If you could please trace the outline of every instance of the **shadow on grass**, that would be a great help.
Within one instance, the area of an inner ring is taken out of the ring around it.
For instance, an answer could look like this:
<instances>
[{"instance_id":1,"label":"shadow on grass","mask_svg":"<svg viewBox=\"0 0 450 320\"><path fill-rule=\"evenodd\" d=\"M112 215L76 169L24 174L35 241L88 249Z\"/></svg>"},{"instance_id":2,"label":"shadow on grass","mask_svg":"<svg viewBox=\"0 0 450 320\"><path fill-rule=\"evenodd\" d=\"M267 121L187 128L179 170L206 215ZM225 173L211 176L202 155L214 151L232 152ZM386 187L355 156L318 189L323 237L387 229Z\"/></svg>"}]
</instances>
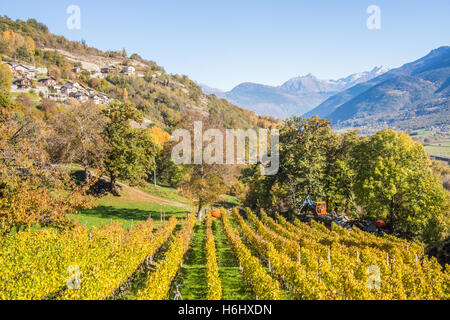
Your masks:
<instances>
[{"instance_id":1,"label":"shadow on grass","mask_svg":"<svg viewBox=\"0 0 450 320\"><path fill-rule=\"evenodd\" d=\"M132 219L137 220L146 220L149 218L156 219L160 219L160 211L154 210L145 210L130 208L120 208L109 206L99 206L93 209L84 211L83 214L90 215L102 218L109 219L123 219L128 220ZM177 216L186 216L186 211L181 210L177 211L166 212L166 219L174 215Z\"/></svg>"},{"instance_id":2,"label":"shadow on grass","mask_svg":"<svg viewBox=\"0 0 450 320\"><path fill-rule=\"evenodd\" d=\"M222 207L229 210L237 206L236 204L231 202L225 201L221 201L216 203L215 203L214 207L218 207L218 208Z\"/></svg>"}]
</instances>

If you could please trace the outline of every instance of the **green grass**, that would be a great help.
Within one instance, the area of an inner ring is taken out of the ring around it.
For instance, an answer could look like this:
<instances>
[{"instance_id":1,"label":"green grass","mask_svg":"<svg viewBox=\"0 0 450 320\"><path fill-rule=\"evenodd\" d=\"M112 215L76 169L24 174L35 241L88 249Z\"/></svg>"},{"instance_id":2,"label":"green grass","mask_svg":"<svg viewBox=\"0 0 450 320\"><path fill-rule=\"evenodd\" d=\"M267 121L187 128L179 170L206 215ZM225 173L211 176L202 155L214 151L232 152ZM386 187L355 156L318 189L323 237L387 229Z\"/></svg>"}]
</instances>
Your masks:
<instances>
[{"instance_id":1,"label":"green grass","mask_svg":"<svg viewBox=\"0 0 450 320\"><path fill-rule=\"evenodd\" d=\"M152 184L148 184L147 186L139 188L146 192L154 196L160 197L169 200L175 201L186 204L191 204L191 201L177 193L176 189L174 188L157 185L156 187Z\"/></svg>"},{"instance_id":2,"label":"green grass","mask_svg":"<svg viewBox=\"0 0 450 320\"><path fill-rule=\"evenodd\" d=\"M417 129L419 130L415 130L411 132L415 134L414 137L427 137L433 134L433 131L429 130L421 129Z\"/></svg>"},{"instance_id":3,"label":"green grass","mask_svg":"<svg viewBox=\"0 0 450 320\"><path fill-rule=\"evenodd\" d=\"M19 96L23 94L28 95L31 100L39 100L41 99L39 95L34 93L35 94L28 92L9 92L10 95L14 100Z\"/></svg>"},{"instance_id":4,"label":"green grass","mask_svg":"<svg viewBox=\"0 0 450 320\"><path fill-rule=\"evenodd\" d=\"M167 221L172 215L182 219L188 212L188 210L178 207L154 203L140 198L133 195L132 189L122 191L122 197L116 197L108 195L96 201L97 207L90 210L84 210L77 214L71 214L70 217L78 220L81 224L85 225L89 228L96 227L100 227L111 223L111 221L116 222L123 222L125 230L130 227L132 218L134 226L141 222L146 221L149 217L153 219L155 228L159 228L162 224L161 220L161 211L165 212L165 217Z\"/></svg>"},{"instance_id":5,"label":"green grass","mask_svg":"<svg viewBox=\"0 0 450 320\"><path fill-rule=\"evenodd\" d=\"M217 253L219 269L219 275L222 283L223 295L222 300L253 300L255 297L250 287L246 283L239 269L239 264L234 255L227 241L222 221L214 219L213 224L213 231Z\"/></svg>"},{"instance_id":6,"label":"green grass","mask_svg":"<svg viewBox=\"0 0 450 320\"><path fill-rule=\"evenodd\" d=\"M433 145L425 146L425 148L429 153L434 155L450 157L450 142L443 142Z\"/></svg>"},{"instance_id":7,"label":"green grass","mask_svg":"<svg viewBox=\"0 0 450 320\"><path fill-rule=\"evenodd\" d=\"M204 221L203 223L197 223L194 232L193 238L191 241L191 246L186 256L183 266L174 281L174 284L180 284L180 292L184 300L206 300L207 296L206 260L205 248L206 228ZM172 291L169 299L173 299L174 294Z\"/></svg>"}]
</instances>

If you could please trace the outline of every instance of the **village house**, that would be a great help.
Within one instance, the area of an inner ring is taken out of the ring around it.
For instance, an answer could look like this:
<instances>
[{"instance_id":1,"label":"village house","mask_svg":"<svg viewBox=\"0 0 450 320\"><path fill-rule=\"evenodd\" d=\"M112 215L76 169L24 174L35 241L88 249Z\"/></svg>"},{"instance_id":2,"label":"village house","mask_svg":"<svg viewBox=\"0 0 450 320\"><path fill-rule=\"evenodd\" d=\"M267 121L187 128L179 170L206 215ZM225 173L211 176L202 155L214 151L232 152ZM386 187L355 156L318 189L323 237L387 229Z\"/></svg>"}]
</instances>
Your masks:
<instances>
[{"instance_id":1,"label":"village house","mask_svg":"<svg viewBox=\"0 0 450 320\"><path fill-rule=\"evenodd\" d=\"M67 82L62 86L61 91L61 92L66 94L67 95L71 95L69 94L75 93L82 87L78 85L78 83L71 82Z\"/></svg>"},{"instance_id":2,"label":"village house","mask_svg":"<svg viewBox=\"0 0 450 320\"><path fill-rule=\"evenodd\" d=\"M52 77L46 77L48 78L44 78L37 81L40 83L48 87L53 87L57 85L56 80Z\"/></svg>"},{"instance_id":3,"label":"village house","mask_svg":"<svg viewBox=\"0 0 450 320\"><path fill-rule=\"evenodd\" d=\"M7 63L6 63L9 67L14 76L17 76L22 75L29 78L32 78L39 74L44 76L48 72L47 68L43 67L37 67L29 65L13 63L14 62L9 62Z\"/></svg>"},{"instance_id":4,"label":"village house","mask_svg":"<svg viewBox=\"0 0 450 320\"><path fill-rule=\"evenodd\" d=\"M61 102L65 102L68 98L68 96L63 94L59 92L50 92L52 93L48 93L47 98L53 100Z\"/></svg>"},{"instance_id":5,"label":"village house","mask_svg":"<svg viewBox=\"0 0 450 320\"><path fill-rule=\"evenodd\" d=\"M62 86L58 85L53 86L51 88L51 92L54 93L60 93L62 92L61 88L62 90Z\"/></svg>"},{"instance_id":6,"label":"village house","mask_svg":"<svg viewBox=\"0 0 450 320\"><path fill-rule=\"evenodd\" d=\"M30 79L26 78L20 78L13 81L13 84L17 86L18 89L22 89L27 88L31 86L31 82Z\"/></svg>"},{"instance_id":7,"label":"village house","mask_svg":"<svg viewBox=\"0 0 450 320\"><path fill-rule=\"evenodd\" d=\"M133 66L129 66L125 68L122 72L124 74L128 76L133 76L135 74L136 70Z\"/></svg>"},{"instance_id":8,"label":"village house","mask_svg":"<svg viewBox=\"0 0 450 320\"><path fill-rule=\"evenodd\" d=\"M35 67L35 73L39 75L39 74L43 75L47 75L48 73L48 69L44 67Z\"/></svg>"},{"instance_id":9,"label":"village house","mask_svg":"<svg viewBox=\"0 0 450 320\"><path fill-rule=\"evenodd\" d=\"M82 70L81 67L75 67L73 70L73 72L78 74L81 73Z\"/></svg>"},{"instance_id":10,"label":"village house","mask_svg":"<svg viewBox=\"0 0 450 320\"><path fill-rule=\"evenodd\" d=\"M117 70L116 66L112 65L107 67L101 68L101 73L106 74L110 73L111 72L116 72Z\"/></svg>"},{"instance_id":11,"label":"village house","mask_svg":"<svg viewBox=\"0 0 450 320\"><path fill-rule=\"evenodd\" d=\"M82 92L78 92L70 94L69 93L69 97L74 98L80 102L85 102L89 100L89 96L86 93Z\"/></svg>"},{"instance_id":12,"label":"village house","mask_svg":"<svg viewBox=\"0 0 450 320\"><path fill-rule=\"evenodd\" d=\"M25 65L21 64L11 64L13 71L14 69L13 74L22 75L26 77L30 78L34 76L34 73L32 69Z\"/></svg>"}]
</instances>

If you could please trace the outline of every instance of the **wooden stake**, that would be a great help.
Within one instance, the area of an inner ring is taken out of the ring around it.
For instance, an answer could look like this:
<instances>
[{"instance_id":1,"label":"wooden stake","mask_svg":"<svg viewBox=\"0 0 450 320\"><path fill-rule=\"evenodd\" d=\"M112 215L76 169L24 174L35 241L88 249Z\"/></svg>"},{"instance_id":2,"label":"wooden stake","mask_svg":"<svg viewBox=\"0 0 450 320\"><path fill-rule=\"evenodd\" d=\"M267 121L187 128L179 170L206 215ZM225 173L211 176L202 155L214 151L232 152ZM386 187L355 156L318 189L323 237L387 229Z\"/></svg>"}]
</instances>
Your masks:
<instances>
[{"instance_id":1,"label":"wooden stake","mask_svg":"<svg viewBox=\"0 0 450 320\"><path fill-rule=\"evenodd\" d=\"M331 265L331 248L328 248L328 264Z\"/></svg>"},{"instance_id":2,"label":"wooden stake","mask_svg":"<svg viewBox=\"0 0 450 320\"><path fill-rule=\"evenodd\" d=\"M271 267L271 265L270 252L268 254L268 264L269 272L272 272Z\"/></svg>"},{"instance_id":3,"label":"wooden stake","mask_svg":"<svg viewBox=\"0 0 450 320\"><path fill-rule=\"evenodd\" d=\"M301 248L299 245L298 252L298 263L301 264Z\"/></svg>"},{"instance_id":4,"label":"wooden stake","mask_svg":"<svg viewBox=\"0 0 450 320\"><path fill-rule=\"evenodd\" d=\"M320 284L321 281L321 261L319 257L318 259L318 280Z\"/></svg>"}]
</instances>

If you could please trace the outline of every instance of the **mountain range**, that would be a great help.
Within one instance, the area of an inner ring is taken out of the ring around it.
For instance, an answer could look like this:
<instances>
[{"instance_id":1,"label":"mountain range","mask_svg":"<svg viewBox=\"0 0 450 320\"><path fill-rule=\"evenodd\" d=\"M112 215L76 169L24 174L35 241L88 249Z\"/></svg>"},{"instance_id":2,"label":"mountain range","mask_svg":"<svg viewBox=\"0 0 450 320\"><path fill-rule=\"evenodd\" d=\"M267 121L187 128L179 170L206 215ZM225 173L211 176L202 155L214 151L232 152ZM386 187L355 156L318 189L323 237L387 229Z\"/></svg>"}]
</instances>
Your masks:
<instances>
[{"instance_id":1,"label":"mountain range","mask_svg":"<svg viewBox=\"0 0 450 320\"><path fill-rule=\"evenodd\" d=\"M431 51L428 55L417 60L394 69L363 83L351 87L329 98L318 106L304 115L306 117L316 116L331 119L335 127L367 127L377 129L388 126L403 129L411 129L434 126L448 125L450 121L450 46L444 46Z\"/></svg>"},{"instance_id":2,"label":"mountain range","mask_svg":"<svg viewBox=\"0 0 450 320\"><path fill-rule=\"evenodd\" d=\"M244 108L249 109L260 115L267 115L282 118L287 118L291 116L304 114L334 95L358 84L368 81L385 73L388 69L381 66L369 71L353 74L344 78L333 80L325 80L319 79L311 74L290 79L280 86L271 86L249 82L240 84L228 92L226 92L204 85L200 85L204 93L209 94L214 94Z\"/></svg>"}]
</instances>

